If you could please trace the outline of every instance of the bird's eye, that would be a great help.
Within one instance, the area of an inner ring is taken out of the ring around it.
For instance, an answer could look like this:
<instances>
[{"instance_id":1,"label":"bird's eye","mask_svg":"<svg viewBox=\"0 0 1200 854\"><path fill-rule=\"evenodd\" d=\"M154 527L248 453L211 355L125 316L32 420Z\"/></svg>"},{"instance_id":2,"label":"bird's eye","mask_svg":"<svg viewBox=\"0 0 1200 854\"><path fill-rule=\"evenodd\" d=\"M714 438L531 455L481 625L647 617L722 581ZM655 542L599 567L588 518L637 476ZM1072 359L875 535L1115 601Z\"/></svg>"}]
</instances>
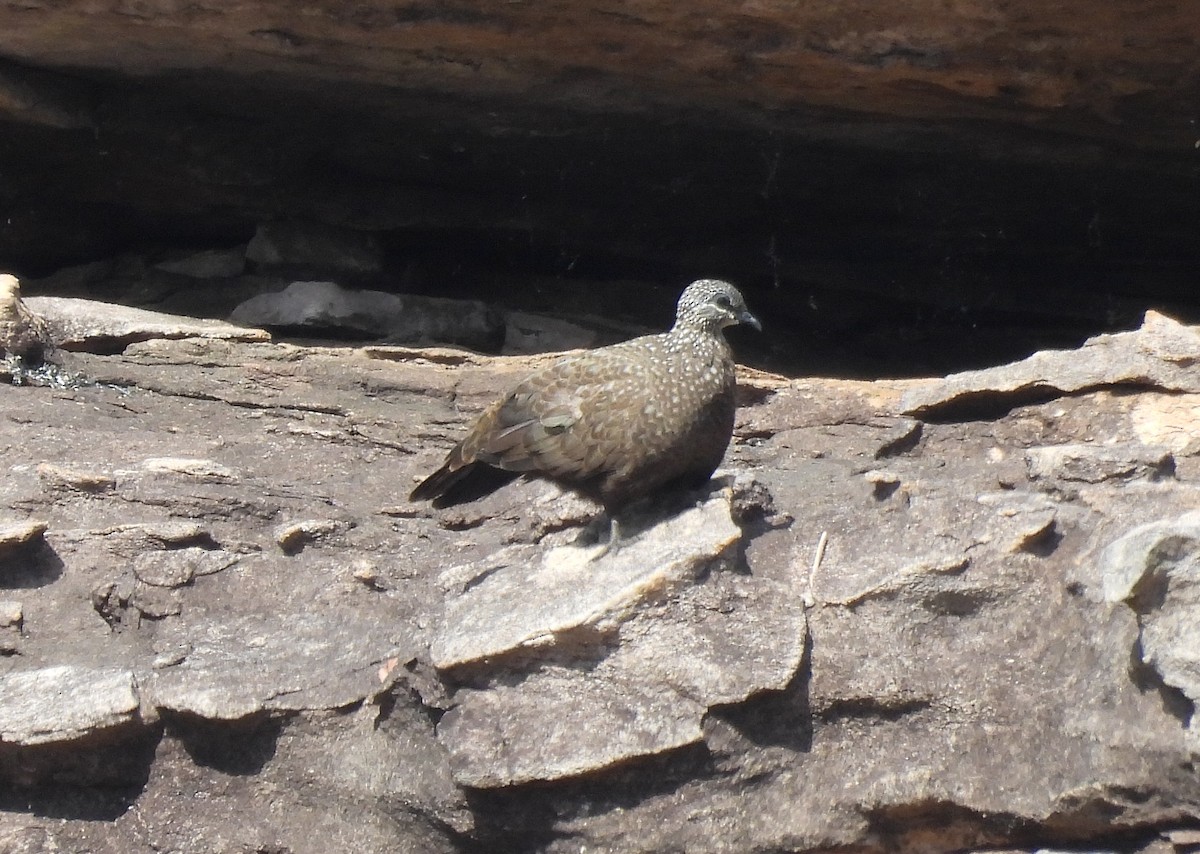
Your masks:
<instances>
[{"instance_id":1,"label":"bird's eye","mask_svg":"<svg viewBox=\"0 0 1200 854\"><path fill-rule=\"evenodd\" d=\"M717 296L714 303L719 307L725 309L729 309L733 306L729 297L723 294Z\"/></svg>"}]
</instances>

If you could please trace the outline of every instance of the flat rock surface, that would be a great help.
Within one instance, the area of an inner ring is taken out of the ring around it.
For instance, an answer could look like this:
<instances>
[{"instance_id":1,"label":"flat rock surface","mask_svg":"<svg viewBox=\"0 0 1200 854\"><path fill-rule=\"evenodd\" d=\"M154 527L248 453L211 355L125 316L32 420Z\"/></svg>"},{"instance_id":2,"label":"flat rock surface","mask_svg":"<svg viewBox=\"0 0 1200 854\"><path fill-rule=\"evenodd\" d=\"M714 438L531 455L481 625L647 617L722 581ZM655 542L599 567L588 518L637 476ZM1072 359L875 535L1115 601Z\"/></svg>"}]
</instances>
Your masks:
<instances>
[{"instance_id":1,"label":"flat rock surface","mask_svg":"<svg viewBox=\"0 0 1200 854\"><path fill-rule=\"evenodd\" d=\"M1142 327L1133 331L1099 335L1090 339L1079 350L1044 351L1012 364L952 375L940 381L917 386L905 395L900 408L907 413L930 416L954 406L964 407L980 402L1023 401L1040 393L1067 393L1096 388L1126 385L1192 393L1200 390L1200 380L1195 369L1200 353L1200 333L1158 312L1146 312Z\"/></svg>"},{"instance_id":2,"label":"flat rock surface","mask_svg":"<svg viewBox=\"0 0 1200 854\"><path fill-rule=\"evenodd\" d=\"M460 691L457 704L442 720L437 731L451 758L455 779L467 786L486 788L575 776L702 741L704 713L713 706L739 702L757 693L782 690L793 680L803 659L807 633L800 587L731 573L729 549L740 541L740 532L730 518L729 489L651 528L617 552L586 562L594 548L560 547L546 552L539 566L502 566L461 593L452 592L443 627L430 648L434 665L443 668L473 665L475 688Z\"/></svg>"},{"instance_id":3,"label":"flat rock surface","mask_svg":"<svg viewBox=\"0 0 1200 854\"><path fill-rule=\"evenodd\" d=\"M45 318L51 327L53 340L57 346L72 350L116 347L128 343L156 338L174 339L185 338L218 338L242 341L268 341L271 336L265 331L213 320L192 318L78 298L48 297L31 297L26 301L30 308Z\"/></svg>"},{"instance_id":4,"label":"flat rock surface","mask_svg":"<svg viewBox=\"0 0 1200 854\"><path fill-rule=\"evenodd\" d=\"M70 742L134 720L139 710L139 698L132 673L128 671L62 665L8 674L0 678L0 745L35 745L52 742Z\"/></svg>"},{"instance_id":5,"label":"flat rock surface","mask_svg":"<svg viewBox=\"0 0 1200 854\"><path fill-rule=\"evenodd\" d=\"M505 326L500 314L479 301L452 300L412 295L399 295L373 290L346 290L333 282L319 281L294 282L281 292L257 295L237 306L229 318L247 326L280 328L294 331L301 328L335 331L344 336L379 338L398 343L442 341L483 350L498 350L505 338Z\"/></svg>"},{"instance_id":6,"label":"flat rock surface","mask_svg":"<svg viewBox=\"0 0 1200 854\"><path fill-rule=\"evenodd\" d=\"M714 562L741 538L740 531L730 518L729 497L725 494L679 514L638 536L631 536L621 548L597 557L602 547L564 546L547 550L523 550L497 554L480 565L450 568L442 577L442 583L452 588L441 629L433 639L430 652L434 666L444 669L491 658L530 647L554 646L558 639L573 635L604 634L617 629L646 599L669 594L673 588L693 580L698 568Z\"/></svg>"},{"instance_id":7,"label":"flat rock surface","mask_svg":"<svg viewBox=\"0 0 1200 854\"><path fill-rule=\"evenodd\" d=\"M71 386L0 386L0 513L17 548L0 578L1 841L42 849L209 852L218 838L231 850L327 851L330 839L355 850L488 851L928 851L1139 848L1200 821L1194 705L1199 430L1164 395L1127 378L1177 376L1191 329L1146 326L1137 361L1065 396L1052 391L959 421L949 409L923 422L902 398L942 380L864 383L743 372L738 426L721 476L704 497L650 520L625 548L585 566L571 541L596 510L543 484L517 482L472 505L439 511L404 500L485 404L537 359L489 358L442 349L317 347L203 338L142 340L117 355L62 353ZM972 389L1004 398L1012 383L975 377Z\"/></svg>"}]
</instances>

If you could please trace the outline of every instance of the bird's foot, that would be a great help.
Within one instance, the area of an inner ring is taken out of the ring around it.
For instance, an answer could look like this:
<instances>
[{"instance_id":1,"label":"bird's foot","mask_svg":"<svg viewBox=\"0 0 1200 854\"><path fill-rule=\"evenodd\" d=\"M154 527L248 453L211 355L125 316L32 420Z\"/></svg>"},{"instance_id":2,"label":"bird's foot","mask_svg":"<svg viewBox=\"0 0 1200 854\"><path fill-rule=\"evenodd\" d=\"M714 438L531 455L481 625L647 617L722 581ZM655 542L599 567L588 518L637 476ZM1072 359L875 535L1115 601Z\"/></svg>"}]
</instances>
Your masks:
<instances>
[{"instance_id":1,"label":"bird's foot","mask_svg":"<svg viewBox=\"0 0 1200 854\"><path fill-rule=\"evenodd\" d=\"M610 516L608 538L602 542L597 542L592 553L587 558L588 562L594 562L606 556L614 554L625 545L620 532L620 524L617 518Z\"/></svg>"}]
</instances>

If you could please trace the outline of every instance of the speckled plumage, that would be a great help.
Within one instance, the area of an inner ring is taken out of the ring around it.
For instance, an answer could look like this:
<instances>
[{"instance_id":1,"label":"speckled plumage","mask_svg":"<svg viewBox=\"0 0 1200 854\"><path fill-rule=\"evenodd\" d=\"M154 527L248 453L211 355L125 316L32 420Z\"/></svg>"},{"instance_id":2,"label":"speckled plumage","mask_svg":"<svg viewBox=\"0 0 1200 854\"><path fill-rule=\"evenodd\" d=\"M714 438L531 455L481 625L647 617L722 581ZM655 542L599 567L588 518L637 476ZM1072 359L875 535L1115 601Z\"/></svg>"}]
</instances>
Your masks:
<instances>
[{"instance_id":1,"label":"speckled plumage","mask_svg":"<svg viewBox=\"0 0 1200 854\"><path fill-rule=\"evenodd\" d=\"M0 357L16 357L29 363L40 363L51 342L44 320L28 311L21 298L19 281L15 276L0 273Z\"/></svg>"},{"instance_id":2,"label":"speckled plumage","mask_svg":"<svg viewBox=\"0 0 1200 854\"><path fill-rule=\"evenodd\" d=\"M626 504L670 485L691 486L705 483L722 460L732 434L735 411L735 374L731 351L722 329L741 322L760 327L734 286L719 280L698 280L685 289L678 302L675 324L669 332L643 337L564 358L530 376L482 413L465 438L451 450L442 466L415 488L409 498L447 506L481 497L519 474L547 478L602 503L610 516Z\"/></svg>"}]
</instances>

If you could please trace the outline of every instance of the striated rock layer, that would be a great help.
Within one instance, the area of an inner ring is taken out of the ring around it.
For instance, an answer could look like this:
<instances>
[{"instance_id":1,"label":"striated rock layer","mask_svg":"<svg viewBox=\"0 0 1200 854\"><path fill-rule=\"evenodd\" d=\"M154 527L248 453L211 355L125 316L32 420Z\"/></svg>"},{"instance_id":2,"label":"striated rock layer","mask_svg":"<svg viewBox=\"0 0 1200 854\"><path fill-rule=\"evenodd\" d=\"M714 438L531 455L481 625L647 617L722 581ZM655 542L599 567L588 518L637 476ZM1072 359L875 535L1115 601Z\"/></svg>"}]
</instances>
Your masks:
<instances>
[{"instance_id":1,"label":"striated rock layer","mask_svg":"<svg viewBox=\"0 0 1200 854\"><path fill-rule=\"evenodd\" d=\"M535 359L471 357L444 349L294 347L112 307L103 313L67 300L43 304L51 324L89 310L128 341L120 354L65 352L58 386L0 386L0 630L0 844L11 850L329 851L330 842L358 851L827 851L1118 850L1165 854L1194 848L1200 805L1195 718L1200 488L1195 390L1174 368L1196 330L1153 315L1136 334L1097 338L1075 356L1049 355L1006 369L925 381L858 383L744 373L737 431L721 478L666 521L649 516L626 548L591 565L572 529L596 509L544 483L515 483L474 504L439 511L403 500L412 483L445 453L468 420Z\"/></svg>"}]
</instances>

